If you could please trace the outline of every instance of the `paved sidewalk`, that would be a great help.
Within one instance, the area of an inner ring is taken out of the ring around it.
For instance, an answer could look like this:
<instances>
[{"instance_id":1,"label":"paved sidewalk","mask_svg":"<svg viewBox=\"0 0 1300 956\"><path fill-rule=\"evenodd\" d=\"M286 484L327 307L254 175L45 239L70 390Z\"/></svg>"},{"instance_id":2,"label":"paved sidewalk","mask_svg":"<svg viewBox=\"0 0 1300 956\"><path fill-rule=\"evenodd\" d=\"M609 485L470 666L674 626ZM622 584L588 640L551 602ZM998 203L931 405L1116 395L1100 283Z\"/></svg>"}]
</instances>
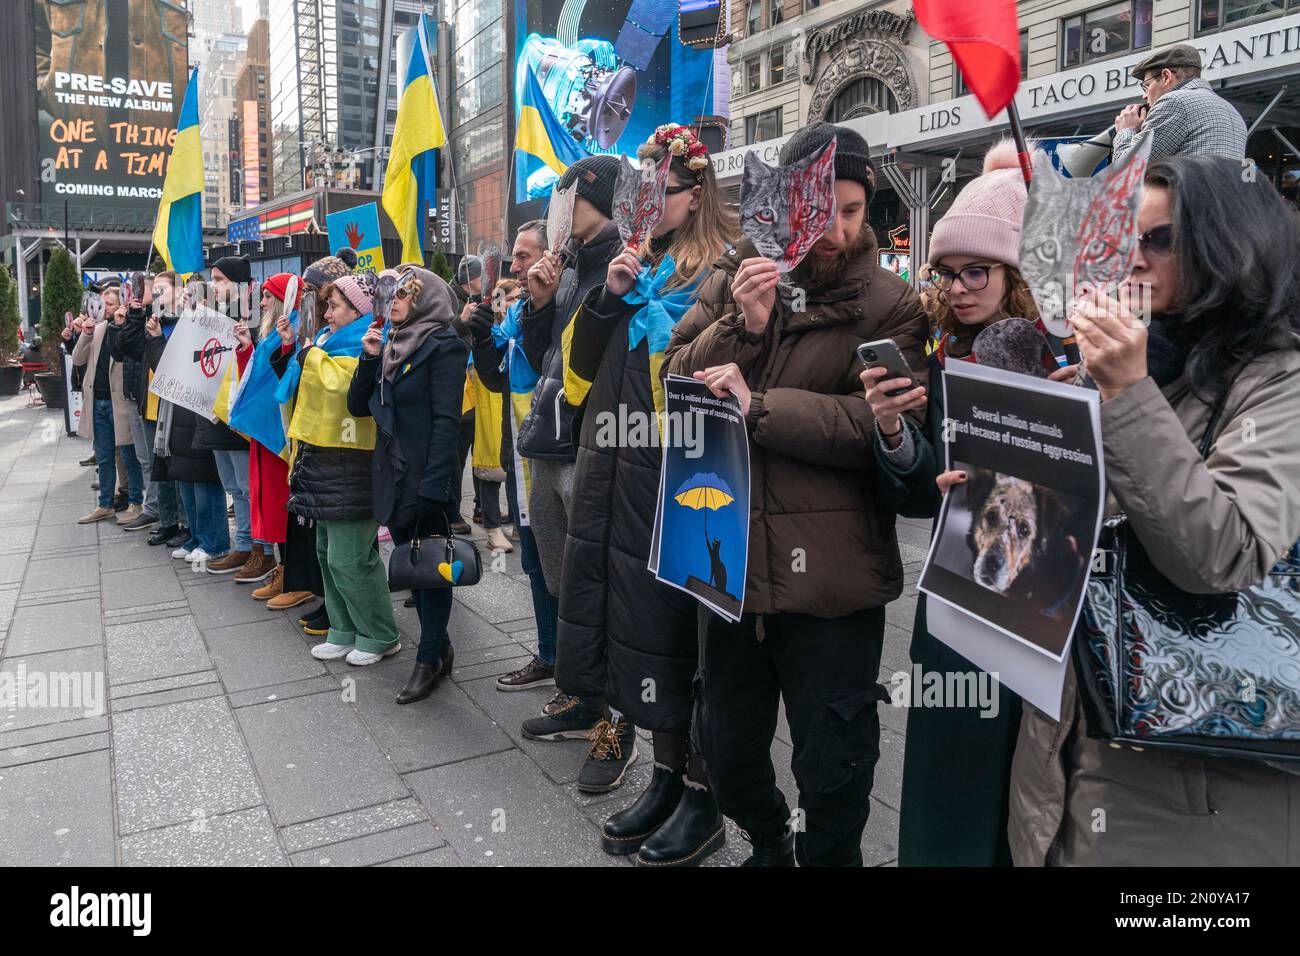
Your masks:
<instances>
[{"instance_id":1,"label":"paved sidewalk","mask_svg":"<svg viewBox=\"0 0 1300 956\"><path fill-rule=\"evenodd\" d=\"M487 573L479 586L458 590L451 625L457 667L428 700L400 708L393 702L413 663L419 623L397 594L394 603L405 645L397 657L367 668L315 661L292 612L269 612L226 576L198 574L110 521L83 527L76 519L93 507L92 469L78 466L90 443L63 435L62 413L28 408L23 397L0 399L0 675L102 674L105 714L87 717L83 708L20 707L0 710L0 865L627 865L599 850L599 822L637 797L652 771L648 739L622 790L593 798L578 793L574 784L586 744L526 742L518 726L549 698L550 689L501 694L493 679L527 661L535 641L528 584L513 553L506 573ZM863 851L869 865L895 861L905 712L883 705L881 755ZM906 666L914 599L909 595L890 608L881 679ZM901 529L910 592L927 545L926 525L910 522ZM779 781L793 805L789 735L783 719L772 751ZM749 848L729 822L727 846L708 865L736 865Z\"/></svg>"}]
</instances>

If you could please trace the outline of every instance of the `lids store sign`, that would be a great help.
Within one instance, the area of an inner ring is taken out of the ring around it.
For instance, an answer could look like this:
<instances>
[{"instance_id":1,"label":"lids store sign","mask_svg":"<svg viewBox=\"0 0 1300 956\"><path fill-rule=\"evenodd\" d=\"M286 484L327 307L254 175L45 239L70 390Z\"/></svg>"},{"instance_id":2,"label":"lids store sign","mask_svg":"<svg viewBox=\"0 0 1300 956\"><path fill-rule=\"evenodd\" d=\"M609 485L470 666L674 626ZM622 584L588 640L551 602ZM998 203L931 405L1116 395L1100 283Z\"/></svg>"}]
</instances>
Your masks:
<instances>
[{"instance_id":1,"label":"lids store sign","mask_svg":"<svg viewBox=\"0 0 1300 956\"><path fill-rule=\"evenodd\" d=\"M1128 56L1023 82L1015 98L1025 121L1048 119L1059 114L1078 113L1114 102L1137 101L1141 96L1139 79L1132 76L1130 69L1153 52L1147 49ZM1192 40L1202 54L1203 78L1213 84L1218 81L1300 64L1300 13ZM1005 113L988 120L973 96L966 96L890 116L889 146L905 148L1006 124Z\"/></svg>"}]
</instances>

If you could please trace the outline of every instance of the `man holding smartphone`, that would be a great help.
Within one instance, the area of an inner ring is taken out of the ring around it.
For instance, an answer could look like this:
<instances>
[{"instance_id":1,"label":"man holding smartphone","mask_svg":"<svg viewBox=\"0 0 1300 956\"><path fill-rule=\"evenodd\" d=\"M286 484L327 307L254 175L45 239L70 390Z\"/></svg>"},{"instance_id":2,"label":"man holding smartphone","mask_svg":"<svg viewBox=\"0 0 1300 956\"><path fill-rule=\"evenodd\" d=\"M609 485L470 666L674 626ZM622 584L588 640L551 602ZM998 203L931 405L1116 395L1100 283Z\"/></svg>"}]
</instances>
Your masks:
<instances>
[{"instance_id":1,"label":"man holding smartphone","mask_svg":"<svg viewBox=\"0 0 1300 956\"><path fill-rule=\"evenodd\" d=\"M1153 137L1150 161L1177 155L1201 155L1224 156L1240 160L1246 155L1246 125L1237 109L1216 94L1211 86L1201 78L1201 59L1199 51L1189 44L1179 44L1154 53L1132 68L1132 76L1140 80L1147 109L1140 104L1126 106L1115 118L1116 135L1113 145L1113 161L1119 164L1132 148L1140 131L1151 130Z\"/></svg>"},{"instance_id":2,"label":"man holding smartphone","mask_svg":"<svg viewBox=\"0 0 1300 956\"><path fill-rule=\"evenodd\" d=\"M891 514L881 507L874 483L873 416L863 399L857 346L891 338L915 372L925 367L926 318L914 289L878 264L877 242L866 215L875 182L865 140L849 129L819 122L795 134L780 153L783 167L813 154L835 136L835 216L827 230L782 286L776 263L760 256L748 238L719 259L690 312L676 325L668 350L667 372L703 379L717 395L737 398L750 432L751 510L744 614L734 625L704 608L700 613L701 691L696 731L719 806L740 825L755 848L747 865L862 865L860 841L868 818L880 730L876 704L889 698L878 681L887 603L900 595L904 578ZM776 784L770 749L782 697L791 734L800 813L794 817Z\"/></svg>"}]
</instances>

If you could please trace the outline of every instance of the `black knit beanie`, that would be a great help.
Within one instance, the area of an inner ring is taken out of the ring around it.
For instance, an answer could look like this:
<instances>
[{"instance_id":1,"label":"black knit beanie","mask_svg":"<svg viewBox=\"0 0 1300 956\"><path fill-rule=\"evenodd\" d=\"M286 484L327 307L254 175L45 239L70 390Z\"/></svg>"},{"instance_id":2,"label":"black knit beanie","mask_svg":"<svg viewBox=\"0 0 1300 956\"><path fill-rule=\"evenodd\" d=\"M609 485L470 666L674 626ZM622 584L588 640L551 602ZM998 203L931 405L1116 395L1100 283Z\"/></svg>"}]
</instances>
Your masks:
<instances>
[{"instance_id":1,"label":"black knit beanie","mask_svg":"<svg viewBox=\"0 0 1300 956\"><path fill-rule=\"evenodd\" d=\"M875 184L875 172L869 157L869 146L863 137L849 128L819 121L796 132L782 149L780 155L780 165L786 166L805 158L821 149L832 137L836 138L835 169L836 178L856 181L864 185L869 203L874 192Z\"/></svg>"},{"instance_id":2,"label":"black knit beanie","mask_svg":"<svg viewBox=\"0 0 1300 956\"><path fill-rule=\"evenodd\" d=\"M250 261L247 256L226 256L215 261L212 265L211 269L218 269L231 281L237 283L249 283L252 279Z\"/></svg>"},{"instance_id":3,"label":"black knit beanie","mask_svg":"<svg viewBox=\"0 0 1300 956\"><path fill-rule=\"evenodd\" d=\"M587 200L606 218L612 218L612 212L614 189L622 159L613 155L595 155L586 157L568 167L559 182L560 189L568 189L576 182L577 195Z\"/></svg>"}]
</instances>

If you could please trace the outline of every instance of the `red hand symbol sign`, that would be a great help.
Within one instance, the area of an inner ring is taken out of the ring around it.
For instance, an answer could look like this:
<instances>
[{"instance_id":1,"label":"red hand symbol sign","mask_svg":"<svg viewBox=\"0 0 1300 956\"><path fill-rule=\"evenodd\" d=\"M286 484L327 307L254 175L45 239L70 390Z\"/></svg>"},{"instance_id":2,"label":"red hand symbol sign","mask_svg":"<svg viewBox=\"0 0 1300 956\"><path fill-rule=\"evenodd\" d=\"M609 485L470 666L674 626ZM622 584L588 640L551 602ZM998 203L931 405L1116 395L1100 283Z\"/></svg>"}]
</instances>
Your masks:
<instances>
[{"instance_id":1,"label":"red hand symbol sign","mask_svg":"<svg viewBox=\"0 0 1300 956\"><path fill-rule=\"evenodd\" d=\"M346 225L345 233L352 249L356 250L359 246L364 234L360 232L358 224L354 222Z\"/></svg>"}]
</instances>

